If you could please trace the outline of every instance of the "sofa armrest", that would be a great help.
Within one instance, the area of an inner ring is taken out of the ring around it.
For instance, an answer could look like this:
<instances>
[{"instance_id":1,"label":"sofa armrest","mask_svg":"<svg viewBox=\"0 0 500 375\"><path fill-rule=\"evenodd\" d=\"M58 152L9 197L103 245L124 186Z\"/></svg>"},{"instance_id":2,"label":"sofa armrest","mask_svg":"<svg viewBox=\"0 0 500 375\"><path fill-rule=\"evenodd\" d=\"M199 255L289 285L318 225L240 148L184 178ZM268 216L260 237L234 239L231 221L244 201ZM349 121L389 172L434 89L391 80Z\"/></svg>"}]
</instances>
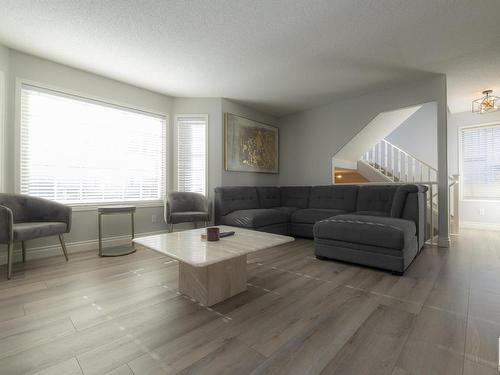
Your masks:
<instances>
[{"instance_id":1,"label":"sofa armrest","mask_svg":"<svg viewBox=\"0 0 500 375\"><path fill-rule=\"evenodd\" d=\"M427 215L426 211L427 207L426 194L428 187L423 185L408 184L399 186L394 196L391 211L391 217L396 218L401 218L414 221L416 225L419 249L423 247L426 239L426 225Z\"/></svg>"},{"instance_id":2,"label":"sofa armrest","mask_svg":"<svg viewBox=\"0 0 500 375\"><path fill-rule=\"evenodd\" d=\"M406 185L402 185L398 187L394 196L392 205L391 210L391 217L397 218L401 218L406 207L408 195L411 194L425 193L427 191L427 187L423 185L414 185L408 184Z\"/></svg>"},{"instance_id":3,"label":"sofa armrest","mask_svg":"<svg viewBox=\"0 0 500 375\"><path fill-rule=\"evenodd\" d=\"M210 203L207 197L204 196L200 194L198 195L193 196L193 210L196 211L205 212L209 212L210 207Z\"/></svg>"},{"instance_id":4,"label":"sofa armrest","mask_svg":"<svg viewBox=\"0 0 500 375\"><path fill-rule=\"evenodd\" d=\"M69 206L43 198L33 197L27 197L27 212L28 214L27 221L42 222L64 222L67 226L66 233L69 233L71 229L72 219L72 210Z\"/></svg>"},{"instance_id":5,"label":"sofa armrest","mask_svg":"<svg viewBox=\"0 0 500 375\"><path fill-rule=\"evenodd\" d=\"M13 213L8 207L0 205L0 243L9 243L13 241Z\"/></svg>"}]
</instances>

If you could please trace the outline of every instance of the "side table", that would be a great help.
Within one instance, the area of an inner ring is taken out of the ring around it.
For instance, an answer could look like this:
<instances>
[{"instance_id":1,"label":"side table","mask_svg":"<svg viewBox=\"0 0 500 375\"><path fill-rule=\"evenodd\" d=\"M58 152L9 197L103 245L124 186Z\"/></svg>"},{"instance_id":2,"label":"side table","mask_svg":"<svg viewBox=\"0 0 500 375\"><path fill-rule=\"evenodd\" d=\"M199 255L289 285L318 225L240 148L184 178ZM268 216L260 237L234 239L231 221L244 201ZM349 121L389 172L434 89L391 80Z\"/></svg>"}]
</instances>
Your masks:
<instances>
[{"instance_id":1,"label":"side table","mask_svg":"<svg viewBox=\"0 0 500 375\"><path fill-rule=\"evenodd\" d=\"M112 206L106 206L98 207L98 226L99 248L99 256L104 257L109 257L127 255L137 251L132 241L129 245L116 246L107 248L103 248L102 243L102 215L109 215L127 213L131 215L131 240L135 239L134 238L134 214L136 210L136 206L120 205L116 205Z\"/></svg>"}]
</instances>

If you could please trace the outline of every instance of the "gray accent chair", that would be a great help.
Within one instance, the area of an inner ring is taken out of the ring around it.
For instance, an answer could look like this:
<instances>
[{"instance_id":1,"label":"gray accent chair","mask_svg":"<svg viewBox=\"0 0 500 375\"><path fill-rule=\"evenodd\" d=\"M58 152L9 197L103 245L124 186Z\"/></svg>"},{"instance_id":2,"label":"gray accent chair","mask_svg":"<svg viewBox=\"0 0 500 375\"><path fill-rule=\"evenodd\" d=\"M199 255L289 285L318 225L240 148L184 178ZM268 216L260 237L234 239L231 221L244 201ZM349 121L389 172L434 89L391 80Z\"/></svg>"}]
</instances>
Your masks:
<instances>
[{"instance_id":1,"label":"gray accent chair","mask_svg":"<svg viewBox=\"0 0 500 375\"><path fill-rule=\"evenodd\" d=\"M203 194L190 192L174 192L169 193L165 201L165 220L168 225L169 223L169 231L172 232L174 223L175 224L190 222L194 223L203 222L204 226L208 226L208 222L210 221L210 205L207 199Z\"/></svg>"},{"instance_id":2,"label":"gray accent chair","mask_svg":"<svg viewBox=\"0 0 500 375\"><path fill-rule=\"evenodd\" d=\"M262 187L218 187L215 191L215 223L298 237L315 238L315 253L318 259L335 259L380 268L400 274L407 268L423 246L426 238L426 187L417 185L350 185Z\"/></svg>"},{"instance_id":3,"label":"gray accent chair","mask_svg":"<svg viewBox=\"0 0 500 375\"><path fill-rule=\"evenodd\" d=\"M12 273L12 267L14 242L20 241L22 246L22 258L24 263L26 259L26 246L25 242L32 239L54 235L58 236L66 261L68 261L68 257L63 234L70 232L71 228L72 211L71 207L45 199L17 194L0 194L0 243L7 244L8 250L8 267L7 276L10 280Z\"/></svg>"}]
</instances>

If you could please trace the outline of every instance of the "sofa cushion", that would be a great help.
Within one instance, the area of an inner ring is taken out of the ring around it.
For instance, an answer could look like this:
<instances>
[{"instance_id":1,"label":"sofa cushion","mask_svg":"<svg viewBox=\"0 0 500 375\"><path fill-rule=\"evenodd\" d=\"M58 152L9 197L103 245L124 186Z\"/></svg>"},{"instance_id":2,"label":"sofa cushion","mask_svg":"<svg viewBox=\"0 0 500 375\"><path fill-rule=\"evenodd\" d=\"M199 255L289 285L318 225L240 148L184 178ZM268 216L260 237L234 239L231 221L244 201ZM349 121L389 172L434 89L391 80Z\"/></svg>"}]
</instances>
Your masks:
<instances>
[{"instance_id":1,"label":"sofa cushion","mask_svg":"<svg viewBox=\"0 0 500 375\"><path fill-rule=\"evenodd\" d=\"M278 187L266 186L261 187L256 187L259 199L260 204L260 208L270 208L280 206L281 202L280 201L280 191Z\"/></svg>"},{"instance_id":2,"label":"sofa cushion","mask_svg":"<svg viewBox=\"0 0 500 375\"><path fill-rule=\"evenodd\" d=\"M396 218L355 215L341 215L324 220L316 223L314 227L314 238L328 239L392 249L402 250L415 239L416 231L416 227L413 221Z\"/></svg>"},{"instance_id":3,"label":"sofa cushion","mask_svg":"<svg viewBox=\"0 0 500 375\"><path fill-rule=\"evenodd\" d=\"M284 235L289 235L289 232L288 223L281 223L279 224L274 224L266 226L256 227L258 228L251 228L254 230L264 232L277 234Z\"/></svg>"},{"instance_id":4,"label":"sofa cushion","mask_svg":"<svg viewBox=\"0 0 500 375\"><path fill-rule=\"evenodd\" d=\"M343 214L348 213L343 210L327 209L323 209L309 208L307 209L300 209L294 212L291 216L291 223L308 223L312 224L324 219Z\"/></svg>"},{"instance_id":5,"label":"sofa cushion","mask_svg":"<svg viewBox=\"0 0 500 375\"><path fill-rule=\"evenodd\" d=\"M217 202L216 205L219 210L218 215L224 215L237 210L241 210L256 209L260 207L256 188L254 187L219 187L215 189Z\"/></svg>"},{"instance_id":6,"label":"sofa cushion","mask_svg":"<svg viewBox=\"0 0 500 375\"><path fill-rule=\"evenodd\" d=\"M390 215L390 213L385 211L355 211L350 214L357 215L377 216L382 217L389 217Z\"/></svg>"},{"instance_id":7,"label":"sofa cushion","mask_svg":"<svg viewBox=\"0 0 500 375\"><path fill-rule=\"evenodd\" d=\"M14 240L27 240L42 237L61 234L66 232L67 224L62 222L26 222L22 223L17 223L13 225Z\"/></svg>"},{"instance_id":8,"label":"sofa cushion","mask_svg":"<svg viewBox=\"0 0 500 375\"><path fill-rule=\"evenodd\" d=\"M226 225L250 228L255 228L274 224L287 223L287 217L286 213L271 209L250 209L248 210L240 210L234 211L226 215L221 218L221 223Z\"/></svg>"},{"instance_id":9,"label":"sofa cushion","mask_svg":"<svg viewBox=\"0 0 500 375\"><path fill-rule=\"evenodd\" d=\"M336 240L327 239L323 239L317 238L315 241L315 245L324 245L337 247L371 253L375 253L380 255L397 256L403 255L401 249L396 249L369 245ZM369 256L367 253L367 257Z\"/></svg>"},{"instance_id":10,"label":"sofa cushion","mask_svg":"<svg viewBox=\"0 0 500 375\"><path fill-rule=\"evenodd\" d=\"M309 201L310 187L306 186L290 186L286 187L280 187L281 202L280 206L292 207L303 208L307 208Z\"/></svg>"},{"instance_id":11,"label":"sofa cushion","mask_svg":"<svg viewBox=\"0 0 500 375\"><path fill-rule=\"evenodd\" d=\"M391 186L366 185L364 186L360 186L358 193L357 204L355 211L369 211L386 212L389 216L391 211L394 195L398 187L397 185Z\"/></svg>"},{"instance_id":12,"label":"sofa cushion","mask_svg":"<svg viewBox=\"0 0 500 375\"><path fill-rule=\"evenodd\" d=\"M350 212L354 211L356 208L356 202L358 187L353 185L331 185L327 186L314 186L311 188L308 208L331 209L338 209Z\"/></svg>"},{"instance_id":13,"label":"sofa cushion","mask_svg":"<svg viewBox=\"0 0 500 375\"><path fill-rule=\"evenodd\" d=\"M284 213L289 217L296 211L299 209L296 207L271 207L274 209Z\"/></svg>"}]
</instances>

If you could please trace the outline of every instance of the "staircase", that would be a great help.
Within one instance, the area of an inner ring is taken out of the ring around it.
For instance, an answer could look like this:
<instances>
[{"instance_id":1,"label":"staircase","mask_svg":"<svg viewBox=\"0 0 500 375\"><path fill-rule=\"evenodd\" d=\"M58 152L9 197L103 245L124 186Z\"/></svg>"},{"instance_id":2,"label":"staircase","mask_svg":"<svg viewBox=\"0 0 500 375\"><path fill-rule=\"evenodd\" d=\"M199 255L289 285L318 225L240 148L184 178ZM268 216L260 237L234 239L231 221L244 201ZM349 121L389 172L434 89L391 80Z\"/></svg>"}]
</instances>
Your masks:
<instances>
[{"instance_id":1,"label":"staircase","mask_svg":"<svg viewBox=\"0 0 500 375\"><path fill-rule=\"evenodd\" d=\"M384 139L373 146L363 155L362 160L388 178L393 182L410 183L436 182L438 173L436 169L396 146Z\"/></svg>"},{"instance_id":2,"label":"staircase","mask_svg":"<svg viewBox=\"0 0 500 375\"><path fill-rule=\"evenodd\" d=\"M438 233L438 193L437 184L438 170L426 163L384 139L370 148L362 157L358 163L362 163L364 168L370 168L373 172L377 173L383 182L383 180L394 183L412 183L424 185L428 186L427 204L428 226L428 241L433 244ZM450 200L450 222L451 233L459 233L458 198L458 175L449 178Z\"/></svg>"}]
</instances>

